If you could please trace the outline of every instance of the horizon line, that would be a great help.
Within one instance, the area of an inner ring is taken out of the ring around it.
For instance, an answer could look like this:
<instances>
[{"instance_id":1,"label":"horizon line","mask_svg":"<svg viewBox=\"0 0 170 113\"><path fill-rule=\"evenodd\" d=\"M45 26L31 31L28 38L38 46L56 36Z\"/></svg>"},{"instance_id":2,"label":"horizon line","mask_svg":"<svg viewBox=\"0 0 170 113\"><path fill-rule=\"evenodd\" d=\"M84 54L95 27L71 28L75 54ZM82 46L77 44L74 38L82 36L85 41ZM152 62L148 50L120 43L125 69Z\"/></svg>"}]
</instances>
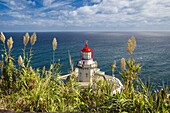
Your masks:
<instances>
[{"instance_id":1,"label":"horizon line","mask_svg":"<svg viewBox=\"0 0 170 113\"><path fill-rule=\"evenodd\" d=\"M0 31L3 32L170 32L170 30L114 30L116 31L108 30L48 30L50 31L46 30L42 31L44 30L39 30L31 31L33 30L29 31Z\"/></svg>"}]
</instances>

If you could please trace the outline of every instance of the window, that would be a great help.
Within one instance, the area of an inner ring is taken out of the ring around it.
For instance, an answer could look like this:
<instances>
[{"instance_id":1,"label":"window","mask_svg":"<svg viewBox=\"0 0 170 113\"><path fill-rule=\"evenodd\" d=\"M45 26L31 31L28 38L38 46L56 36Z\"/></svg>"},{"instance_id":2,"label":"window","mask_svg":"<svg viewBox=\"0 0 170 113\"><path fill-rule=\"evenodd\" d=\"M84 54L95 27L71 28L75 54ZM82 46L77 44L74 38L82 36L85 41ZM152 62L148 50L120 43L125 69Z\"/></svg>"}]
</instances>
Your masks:
<instances>
[{"instance_id":1,"label":"window","mask_svg":"<svg viewBox=\"0 0 170 113\"><path fill-rule=\"evenodd\" d=\"M86 72L86 78L88 78L88 74Z\"/></svg>"},{"instance_id":2,"label":"window","mask_svg":"<svg viewBox=\"0 0 170 113\"><path fill-rule=\"evenodd\" d=\"M90 59L91 57L91 52L84 52L83 54L83 58L86 59Z\"/></svg>"}]
</instances>

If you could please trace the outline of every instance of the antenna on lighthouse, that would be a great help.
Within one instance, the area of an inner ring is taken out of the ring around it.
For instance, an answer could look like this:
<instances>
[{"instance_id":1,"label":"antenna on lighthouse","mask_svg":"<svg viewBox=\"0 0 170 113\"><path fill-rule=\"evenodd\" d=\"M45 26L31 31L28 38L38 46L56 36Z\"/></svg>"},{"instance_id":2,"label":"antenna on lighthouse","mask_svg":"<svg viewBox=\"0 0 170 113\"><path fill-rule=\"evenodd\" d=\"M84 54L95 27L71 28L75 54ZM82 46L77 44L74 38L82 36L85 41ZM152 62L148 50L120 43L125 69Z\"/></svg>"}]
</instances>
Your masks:
<instances>
[{"instance_id":1,"label":"antenna on lighthouse","mask_svg":"<svg viewBox=\"0 0 170 113\"><path fill-rule=\"evenodd\" d=\"M88 40L86 40L86 44L88 44Z\"/></svg>"}]
</instances>

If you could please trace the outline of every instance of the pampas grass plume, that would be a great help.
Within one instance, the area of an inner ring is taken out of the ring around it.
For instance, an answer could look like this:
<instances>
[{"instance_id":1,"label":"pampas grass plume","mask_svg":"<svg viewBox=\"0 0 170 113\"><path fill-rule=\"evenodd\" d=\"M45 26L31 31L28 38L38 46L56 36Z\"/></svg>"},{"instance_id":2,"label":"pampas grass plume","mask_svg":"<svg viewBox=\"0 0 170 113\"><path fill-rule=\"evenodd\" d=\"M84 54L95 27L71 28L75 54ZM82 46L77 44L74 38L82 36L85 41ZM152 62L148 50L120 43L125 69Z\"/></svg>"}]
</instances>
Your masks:
<instances>
[{"instance_id":1,"label":"pampas grass plume","mask_svg":"<svg viewBox=\"0 0 170 113\"><path fill-rule=\"evenodd\" d=\"M10 51L13 45L13 40L11 36L10 39L7 40L7 44L9 51Z\"/></svg>"},{"instance_id":2,"label":"pampas grass plume","mask_svg":"<svg viewBox=\"0 0 170 113\"><path fill-rule=\"evenodd\" d=\"M21 66L23 65L23 61L21 55L18 57L18 65L22 65Z\"/></svg>"},{"instance_id":3,"label":"pampas grass plume","mask_svg":"<svg viewBox=\"0 0 170 113\"><path fill-rule=\"evenodd\" d=\"M133 52L136 46L136 41L134 36L132 36L131 39L128 40L127 45L127 50L130 55L134 53Z\"/></svg>"},{"instance_id":4,"label":"pampas grass plume","mask_svg":"<svg viewBox=\"0 0 170 113\"><path fill-rule=\"evenodd\" d=\"M30 37L28 33L26 33L23 40L24 45L26 46L28 42Z\"/></svg>"},{"instance_id":5,"label":"pampas grass plume","mask_svg":"<svg viewBox=\"0 0 170 113\"><path fill-rule=\"evenodd\" d=\"M131 37L132 46L133 44L132 48L133 52L136 46L136 41L134 36Z\"/></svg>"},{"instance_id":6,"label":"pampas grass plume","mask_svg":"<svg viewBox=\"0 0 170 113\"><path fill-rule=\"evenodd\" d=\"M121 70L124 71L125 69L126 63L124 58L122 58L121 61Z\"/></svg>"},{"instance_id":7,"label":"pampas grass plume","mask_svg":"<svg viewBox=\"0 0 170 113\"><path fill-rule=\"evenodd\" d=\"M55 51L57 46L57 42L56 38L54 38L52 43L53 49L53 51Z\"/></svg>"},{"instance_id":8,"label":"pampas grass plume","mask_svg":"<svg viewBox=\"0 0 170 113\"><path fill-rule=\"evenodd\" d=\"M30 39L31 45L34 45L37 37L35 32L34 32Z\"/></svg>"},{"instance_id":9,"label":"pampas grass plume","mask_svg":"<svg viewBox=\"0 0 170 113\"><path fill-rule=\"evenodd\" d=\"M130 55L131 55L133 51L132 50L132 41L129 39L127 43L127 50Z\"/></svg>"},{"instance_id":10,"label":"pampas grass plume","mask_svg":"<svg viewBox=\"0 0 170 113\"><path fill-rule=\"evenodd\" d=\"M3 33L1 32L0 36L0 40L4 43L5 43L5 37Z\"/></svg>"}]
</instances>

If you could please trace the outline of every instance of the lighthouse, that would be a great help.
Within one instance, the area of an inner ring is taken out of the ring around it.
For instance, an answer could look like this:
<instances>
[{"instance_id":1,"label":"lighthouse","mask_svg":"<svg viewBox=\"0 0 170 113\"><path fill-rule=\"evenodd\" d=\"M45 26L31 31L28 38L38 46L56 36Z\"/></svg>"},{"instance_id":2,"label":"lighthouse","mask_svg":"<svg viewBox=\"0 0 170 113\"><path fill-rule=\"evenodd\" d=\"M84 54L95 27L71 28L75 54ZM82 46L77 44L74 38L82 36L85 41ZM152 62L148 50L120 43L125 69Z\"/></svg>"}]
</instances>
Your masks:
<instances>
[{"instance_id":1,"label":"lighthouse","mask_svg":"<svg viewBox=\"0 0 170 113\"><path fill-rule=\"evenodd\" d=\"M80 51L80 61L77 62L78 74L78 81L81 82L88 82L92 83L92 81L94 77L95 72L94 70L97 66L97 62L95 61L93 61L93 50L92 50L89 48L87 42L85 46L83 49L83 50Z\"/></svg>"},{"instance_id":2,"label":"lighthouse","mask_svg":"<svg viewBox=\"0 0 170 113\"><path fill-rule=\"evenodd\" d=\"M77 68L70 74L64 75L60 77L57 78L59 79L66 80L66 82L70 80L70 76L75 75L76 75L76 82L81 86L85 88L86 86L87 88L90 82L90 86L91 85L95 84L96 86L96 82L100 80L112 81L114 83L113 92L114 93L121 92L121 89L123 86L120 80L114 76L106 75L105 72L99 70L101 69L97 68L97 61L93 61L93 50L89 48L87 42L85 46L81 51L80 49L80 61L77 62Z\"/></svg>"}]
</instances>

